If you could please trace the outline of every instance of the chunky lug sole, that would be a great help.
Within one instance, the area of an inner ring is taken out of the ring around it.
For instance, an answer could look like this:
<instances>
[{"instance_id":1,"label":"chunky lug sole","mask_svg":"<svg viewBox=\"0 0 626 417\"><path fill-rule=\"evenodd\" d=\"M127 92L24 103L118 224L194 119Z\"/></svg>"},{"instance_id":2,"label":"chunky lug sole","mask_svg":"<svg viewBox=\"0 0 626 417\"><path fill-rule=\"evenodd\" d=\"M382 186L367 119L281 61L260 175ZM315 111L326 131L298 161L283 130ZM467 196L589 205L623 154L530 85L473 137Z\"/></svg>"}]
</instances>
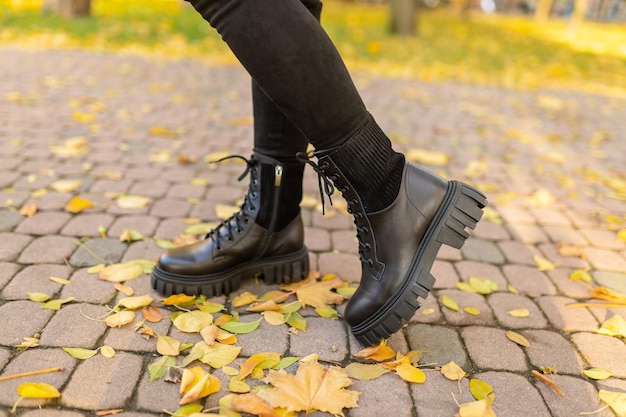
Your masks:
<instances>
[{"instance_id":1,"label":"chunky lug sole","mask_svg":"<svg viewBox=\"0 0 626 417\"><path fill-rule=\"evenodd\" d=\"M278 284L296 282L301 280L309 274L309 259L307 247L303 247L300 251L291 254L265 258L243 263L234 268L218 274L198 275L184 275L167 272L155 266L151 278L151 285L158 292L167 296L182 293L189 295L197 295L202 294L211 297L229 293L239 288L242 280L257 276L262 276L267 284Z\"/></svg>"},{"instance_id":2,"label":"chunky lug sole","mask_svg":"<svg viewBox=\"0 0 626 417\"><path fill-rule=\"evenodd\" d=\"M411 266L401 286L385 305L367 320L351 328L353 335L363 344L367 346L377 344L402 328L404 321L410 320L419 307L418 297L426 299L435 281L430 271L442 243L460 250L469 235L465 228L473 229L482 216L482 209L488 204L484 195L468 185L455 181L449 181L445 197L416 252Z\"/></svg>"}]
</instances>

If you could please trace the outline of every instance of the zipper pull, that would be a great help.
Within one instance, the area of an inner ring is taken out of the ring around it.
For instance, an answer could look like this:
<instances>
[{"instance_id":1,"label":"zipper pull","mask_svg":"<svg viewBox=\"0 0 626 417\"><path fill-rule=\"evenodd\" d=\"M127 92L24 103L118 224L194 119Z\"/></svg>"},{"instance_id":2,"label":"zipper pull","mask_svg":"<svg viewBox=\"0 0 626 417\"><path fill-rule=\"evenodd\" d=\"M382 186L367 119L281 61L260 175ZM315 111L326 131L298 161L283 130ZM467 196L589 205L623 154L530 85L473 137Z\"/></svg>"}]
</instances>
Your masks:
<instances>
[{"instance_id":1,"label":"zipper pull","mask_svg":"<svg viewBox=\"0 0 626 417\"><path fill-rule=\"evenodd\" d=\"M276 165L275 170L275 182L274 186L276 187L280 187L282 180L283 170L283 166L281 165Z\"/></svg>"}]
</instances>

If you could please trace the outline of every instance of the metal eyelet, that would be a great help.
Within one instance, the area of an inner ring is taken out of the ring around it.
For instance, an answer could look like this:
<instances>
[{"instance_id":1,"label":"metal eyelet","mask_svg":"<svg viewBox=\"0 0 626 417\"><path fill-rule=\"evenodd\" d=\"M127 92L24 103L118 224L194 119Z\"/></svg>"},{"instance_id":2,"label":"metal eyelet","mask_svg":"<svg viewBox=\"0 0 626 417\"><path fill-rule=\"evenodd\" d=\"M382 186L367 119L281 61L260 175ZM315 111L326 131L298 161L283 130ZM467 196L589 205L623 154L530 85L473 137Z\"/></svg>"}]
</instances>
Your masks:
<instances>
[{"instance_id":1,"label":"metal eyelet","mask_svg":"<svg viewBox=\"0 0 626 417\"><path fill-rule=\"evenodd\" d=\"M371 259L367 259L367 263L369 267L372 267L374 263Z\"/></svg>"}]
</instances>

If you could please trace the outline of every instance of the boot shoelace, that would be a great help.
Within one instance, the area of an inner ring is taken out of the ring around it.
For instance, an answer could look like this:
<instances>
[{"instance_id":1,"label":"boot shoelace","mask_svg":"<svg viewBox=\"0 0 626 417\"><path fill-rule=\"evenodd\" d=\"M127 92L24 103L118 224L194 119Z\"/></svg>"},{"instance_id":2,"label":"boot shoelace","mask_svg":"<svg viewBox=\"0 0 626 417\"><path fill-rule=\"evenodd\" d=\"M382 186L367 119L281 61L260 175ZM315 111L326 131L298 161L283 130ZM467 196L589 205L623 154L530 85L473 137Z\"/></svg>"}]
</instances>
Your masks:
<instances>
[{"instance_id":1,"label":"boot shoelace","mask_svg":"<svg viewBox=\"0 0 626 417\"><path fill-rule=\"evenodd\" d=\"M374 261L364 254L372 249L372 245L368 242L364 242L364 236L369 234L369 223L365 217L366 216L360 202L357 198L347 199L346 195L350 190L348 185L342 186L338 184L337 188L346 199L348 206L347 210L354 218L354 222L357 232L357 237L359 248L360 261L370 267L374 266ZM324 195L325 193L332 207L332 199L331 197L334 193L335 188L334 184L339 183L341 178L339 174L329 174L327 171L330 167L328 163L324 162L317 164L311 160L308 154L300 152L296 155L299 160L311 166L318 176L318 183L320 198L322 205L322 214L324 214L325 208L325 201ZM364 218L366 225L362 226L359 224L363 223Z\"/></svg>"},{"instance_id":2,"label":"boot shoelace","mask_svg":"<svg viewBox=\"0 0 626 417\"><path fill-rule=\"evenodd\" d=\"M239 211L220 223L205 236L205 239L210 239L216 243L216 250L221 251L223 247L221 240L223 237L222 230L226 229L227 242L232 242L234 238L233 231L235 225L235 233L240 234L245 226L250 223L250 217L247 216L246 211L252 213L257 209L249 202L249 197L253 199L257 197L257 192L256 188L258 184L258 179L254 167L258 162L253 159L248 159L240 155L230 155L211 162L212 163L219 163L229 159L237 158L242 160L246 163L246 167L243 173L238 177L238 181L244 179L250 172L251 180L249 190L244 199Z\"/></svg>"}]
</instances>

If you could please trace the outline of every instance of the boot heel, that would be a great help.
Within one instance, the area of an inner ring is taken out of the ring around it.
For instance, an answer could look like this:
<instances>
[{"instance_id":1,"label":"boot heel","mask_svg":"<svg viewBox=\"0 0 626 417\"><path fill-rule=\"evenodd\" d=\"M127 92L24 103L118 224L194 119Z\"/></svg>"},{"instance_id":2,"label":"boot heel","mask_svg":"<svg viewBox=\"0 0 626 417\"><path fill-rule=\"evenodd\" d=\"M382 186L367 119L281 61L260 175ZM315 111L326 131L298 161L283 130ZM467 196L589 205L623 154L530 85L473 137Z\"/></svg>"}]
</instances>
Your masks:
<instances>
[{"instance_id":1,"label":"boot heel","mask_svg":"<svg viewBox=\"0 0 626 417\"><path fill-rule=\"evenodd\" d=\"M457 249L462 247L469 234L465 229L474 229L481 218L483 213L482 209L487 205L486 197L481 193L468 185L459 182L453 181L452 185L456 187L453 198L452 206L449 210L445 223L438 236L437 240L442 243Z\"/></svg>"}]
</instances>

